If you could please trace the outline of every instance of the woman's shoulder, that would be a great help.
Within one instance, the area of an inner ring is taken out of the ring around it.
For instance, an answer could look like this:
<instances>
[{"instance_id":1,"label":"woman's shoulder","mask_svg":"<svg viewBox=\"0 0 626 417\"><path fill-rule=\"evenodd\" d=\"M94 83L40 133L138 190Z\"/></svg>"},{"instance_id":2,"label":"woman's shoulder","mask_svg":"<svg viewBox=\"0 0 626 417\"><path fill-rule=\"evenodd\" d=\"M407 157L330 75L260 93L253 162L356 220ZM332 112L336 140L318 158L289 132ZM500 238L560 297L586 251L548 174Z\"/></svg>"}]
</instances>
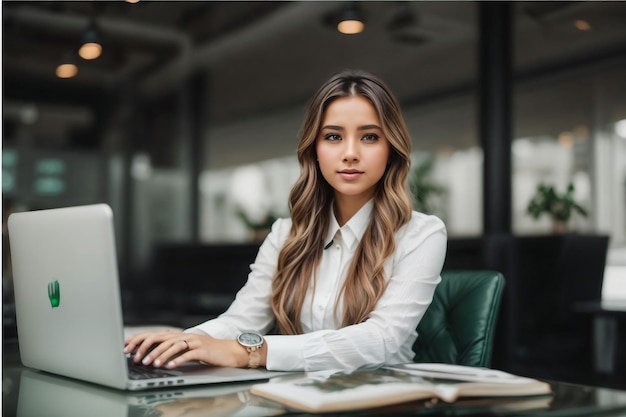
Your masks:
<instances>
[{"instance_id":1,"label":"woman's shoulder","mask_svg":"<svg viewBox=\"0 0 626 417\"><path fill-rule=\"evenodd\" d=\"M430 235L434 233L440 233L447 234L444 222L440 218L435 215L427 214L421 212L413 211L410 220L398 231L397 238L407 238Z\"/></svg>"},{"instance_id":2,"label":"woman's shoulder","mask_svg":"<svg viewBox=\"0 0 626 417\"><path fill-rule=\"evenodd\" d=\"M275 236L278 240L284 240L287 236L291 228L292 222L291 218L279 218L275 220L271 227L271 234Z\"/></svg>"},{"instance_id":3,"label":"woman's shoulder","mask_svg":"<svg viewBox=\"0 0 626 417\"><path fill-rule=\"evenodd\" d=\"M445 228L445 224L438 216L421 212L416 211L412 211L411 220L410 218L409 224L423 225L427 225L433 227L441 228Z\"/></svg>"},{"instance_id":4,"label":"woman's shoulder","mask_svg":"<svg viewBox=\"0 0 626 417\"><path fill-rule=\"evenodd\" d=\"M278 250L282 247L288 236L291 228L291 219L287 218L277 218L272 224L269 232L263 241L260 252L268 250L272 247L276 250Z\"/></svg>"}]
</instances>

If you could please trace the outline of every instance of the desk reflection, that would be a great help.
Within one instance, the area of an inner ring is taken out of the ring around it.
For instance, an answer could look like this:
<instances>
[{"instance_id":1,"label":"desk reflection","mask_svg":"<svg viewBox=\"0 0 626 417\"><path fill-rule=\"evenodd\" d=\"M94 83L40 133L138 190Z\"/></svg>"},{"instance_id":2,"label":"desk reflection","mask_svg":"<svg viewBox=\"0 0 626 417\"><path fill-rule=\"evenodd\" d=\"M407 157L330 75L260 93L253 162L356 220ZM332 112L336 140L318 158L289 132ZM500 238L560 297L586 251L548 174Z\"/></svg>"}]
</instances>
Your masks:
<instances>
[{"instance_id":1,"label":"desk reflection","mask_svg":"<svg viewBox=\"0 0 626 417\"><path fill-rule=\"evenodd\" d=\"M157 417L236 416L240 417L271 416L285 413L284 409L272 402L250 397L247 390L252 383L220 384L208 386L165 389L137 392L120 391L29 370L23 370L21 374L17 411L17 417L65 416L120 417Z\"/></svg>"},{"instance_id":2,"label":"desk reflection","mask_svg":"<svg viewBox=\"0 0 626 417\"><path fill-rule=\"evenodd\" d=\"M8 367L3 369L3 392L2 417L39 417L164 417L225 416L244 417L297 415L301 417L308 414L286 409L276 403L249 394L249 387L257 382L231 383L135 392L120 391L28 369ZM626 417L626 391L579 385L552 381L553 395L536 397L506 397L462 398L451 404L431 399L398 404L379 408L331 414L335 416L373 416L406 415L458 417L515 416L541 417L546 416L560 417L603 416Z\"/></svg>"}]
</instances>

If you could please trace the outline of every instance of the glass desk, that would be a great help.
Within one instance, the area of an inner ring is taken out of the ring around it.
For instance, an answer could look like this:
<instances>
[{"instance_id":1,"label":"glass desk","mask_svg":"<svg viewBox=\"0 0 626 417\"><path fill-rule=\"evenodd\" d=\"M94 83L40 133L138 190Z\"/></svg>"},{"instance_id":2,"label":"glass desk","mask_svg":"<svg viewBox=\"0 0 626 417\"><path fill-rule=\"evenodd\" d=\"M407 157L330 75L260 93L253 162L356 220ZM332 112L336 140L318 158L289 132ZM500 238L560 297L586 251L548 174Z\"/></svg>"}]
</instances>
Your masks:
<instances>
[{"instance_id":1,"label":"glass desk","mask_svg":"<svg viewBox=\"0 0 626 417\"><path fill-rule=\"evenodd\" d=\"M307 415L287 410L275 403L250 395L247 390L252 383L224 384L174 389L163 389L137 393L119 391L18 367L3 367L3 404L2 417L78 416L109 417L240 416ZM365 410L341 414L354 416L375 415L464 416L626 416L626 391L552 382L554 396L508 399L463 399L451 404L431 400L406 403L382 408Z\"/></svg>"}]
</instances>

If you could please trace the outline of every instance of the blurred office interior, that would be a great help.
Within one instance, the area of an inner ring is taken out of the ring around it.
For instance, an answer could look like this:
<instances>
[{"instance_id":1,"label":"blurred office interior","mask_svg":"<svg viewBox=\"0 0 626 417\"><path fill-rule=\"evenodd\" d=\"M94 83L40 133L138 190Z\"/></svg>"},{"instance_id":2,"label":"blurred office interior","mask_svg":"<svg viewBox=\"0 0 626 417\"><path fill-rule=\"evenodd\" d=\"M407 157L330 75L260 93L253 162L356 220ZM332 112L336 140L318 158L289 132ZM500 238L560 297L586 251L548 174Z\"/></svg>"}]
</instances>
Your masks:
<instances>
[{"instance_id":1,"label":"blurred office interior","mask_svg":"<svg viewBox=\"0 0 626 417\"><path fill-rule=\"evenodd\" d=\"M288 215L287 196L300 170L294 154L305 105L315 89L333 73L346 68L365 69L386 80L401 102L413 142L413 167L424 169L419 188L431 190L426 209L446 221L450 238L449 267L492 267L483 262L484 236L531 237L554 235L549 217L531 218L526 209L539 184L552 185L562 192L572 182L576 199L588 212L588 217L575 213L568 224L568 234L608 236L601 280L602 301L626 300L626 2L377 2L325 2L121 1L12 2L2 2L3 68L2 183L4 220L10 212L106 202L114 209L121 279L129 318L180 323L217 312L202 308L225 296L224 305L245 276L245 271L271 219ZM192 309L185 300L171 312L159 292L171 285L185 286L200 299ZM3 275L5 326L10 325L11 275L8 241L3 227ZM495 348L509 351L496 359L496 365L514 370L515 357L526 355L515 344L526 335L513 335ZM607 371L571 374L560 368L547 376L624 383L613 372L619 361ZM504 127L494 140L506 154L485 154L485 123L500 118ZM359 34L341 34L335 25L344 12L358 13L365 29ZM500 181L488 201L501 202L499 211L485 208L485 172ZM77 54L83 40L100 44L101 56L86 60ZM484 106L484 95L497 94L510 106L504 109ZM59 64L75 64L76 75L57 77ZM502 213L505 225L496 231L484 224ZM231 282L224 295L209 284L211 280ZM504 170L484 171L488 157ZM485 54L495 41L501 41L496 57ZM204 258L197 277L188 264ZM491 88L488 73L505 81ZM617 342L623 343L623 322L617 331ZM507 264L511 276L522 270Z\"/></svg>"}]
</instances>

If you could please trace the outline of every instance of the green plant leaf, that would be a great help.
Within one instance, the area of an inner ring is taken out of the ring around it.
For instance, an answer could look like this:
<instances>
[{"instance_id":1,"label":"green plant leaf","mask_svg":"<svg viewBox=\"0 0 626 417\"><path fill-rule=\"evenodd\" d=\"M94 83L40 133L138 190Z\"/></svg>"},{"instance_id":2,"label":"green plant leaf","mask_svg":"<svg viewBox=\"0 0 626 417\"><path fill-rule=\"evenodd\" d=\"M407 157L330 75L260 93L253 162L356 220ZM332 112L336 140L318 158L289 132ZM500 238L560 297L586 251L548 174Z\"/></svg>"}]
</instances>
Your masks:
<instances>
[{"instance_id":1,"label":"green plant leaf","mask_svg":"<svg viewBox=\"0 0 626 417\"><path fill-rule=\"evenodd\" d=\"M552 219L567 222L570 218L573 211L577 212L584 217L588 216L588 211L575 201L575 189L574 184L570 182L565 193L561 194L557 193L553 186L548 186L543 184L539 184L536 192L530 201L527 207L527 211L532 217L536 219L546 212Z\"/></svg>"},{"instance_id":2,"label":"green plant leaf","mask_svg":"<svg viewBox=\"0 0 626 417\"><path fill-rule=\"evenodd\" d=\"M430 179L431 174L434 167L435 161L434 155L425 159L422 163L415 165L411 172L409 186L414 199L414 209L421 212L429 214L433 214L435 209L432 204L432 200L433 196L443 195L446 190L444 187L437 184Z\"/></svg>"}]
</instances>

